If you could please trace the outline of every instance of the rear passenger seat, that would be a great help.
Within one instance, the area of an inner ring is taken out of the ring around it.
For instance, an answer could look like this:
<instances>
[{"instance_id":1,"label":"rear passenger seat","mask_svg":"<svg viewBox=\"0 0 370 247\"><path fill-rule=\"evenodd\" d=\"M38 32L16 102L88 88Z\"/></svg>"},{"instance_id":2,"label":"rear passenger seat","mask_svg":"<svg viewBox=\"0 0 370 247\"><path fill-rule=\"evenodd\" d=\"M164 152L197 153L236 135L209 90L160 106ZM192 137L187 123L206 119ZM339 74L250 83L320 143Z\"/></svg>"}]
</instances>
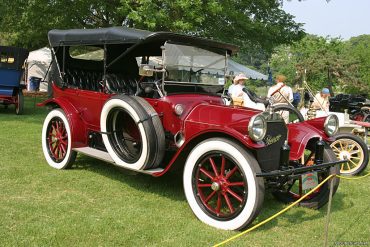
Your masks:
<instances>
[{"instance_id":1,"label":"rear passenger seat","mask_svg":"<svg viewBox=\"0 0 370 247\"><path fill-rule=\"evenodd\" d=\"M100 85L103 79L103 73L101 72L85 70L71 69L67 69L64 76L64 80L70 87L85 90L96 91L100 91L101 88ZM135 80L133 76L129 76L120 74L107 73L105 78L106 82L106 87L110 93L121 93L130 95L134 95L137 91L137 85Z\"/></svg>"},{"instance_id":2,"label":"rear passenger seat","mask_svg":"<svg viewBox=\"0 0 370 247\"><path fill-rule=\"evenodd\" d=\"M95 91L99 91L99 82L101 82L102 81L103 73L94 71L83 70L71 69L66 69L64 77L64 81L71 87L86 90Z\"/></svg>"}]
</instances>

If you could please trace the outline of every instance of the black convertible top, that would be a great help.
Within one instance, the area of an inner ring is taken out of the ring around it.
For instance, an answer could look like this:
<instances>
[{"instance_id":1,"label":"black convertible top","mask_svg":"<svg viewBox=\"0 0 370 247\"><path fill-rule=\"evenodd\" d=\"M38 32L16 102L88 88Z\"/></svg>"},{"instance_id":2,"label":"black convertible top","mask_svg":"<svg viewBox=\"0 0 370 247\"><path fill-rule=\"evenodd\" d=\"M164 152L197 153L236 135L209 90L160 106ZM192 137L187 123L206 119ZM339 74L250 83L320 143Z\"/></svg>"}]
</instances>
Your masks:
<instances>
[{"instance_id":1,"label":"black convertible top","mask_svg":"<svg viewBox=\"0 0 370 247\"><path fill-rule=\"evenodd\" d=\"M215 48L213 49L227 50L230 55L238 51L238 47L234 45L215 41L192 36L168 32L152 32L143 30L133 29L125 27L108 27L110 28L88 29L50 30L48 34L50 45L53 47L63 46L86 45L122 44L141 44L153 42L161 42L164 44L166 41L179 43L190 44L197 46Z\"/></svg>"},{"instance_id":2,"label":"black convertible top","mask_svg":"<svg viewBox=\"0 0 370 247\"><path fill-rule=\"evenodd\" d=\"M1 56L0 64L0 68L5 68L19 70L21 69L24 62L27 58L29 54L28 50L27 50L23 48L10 46L0 46L0 58ZM13 60L10 64L8 61L9 57L10 58L14 59Z\"/></svg>"}]
</instances>

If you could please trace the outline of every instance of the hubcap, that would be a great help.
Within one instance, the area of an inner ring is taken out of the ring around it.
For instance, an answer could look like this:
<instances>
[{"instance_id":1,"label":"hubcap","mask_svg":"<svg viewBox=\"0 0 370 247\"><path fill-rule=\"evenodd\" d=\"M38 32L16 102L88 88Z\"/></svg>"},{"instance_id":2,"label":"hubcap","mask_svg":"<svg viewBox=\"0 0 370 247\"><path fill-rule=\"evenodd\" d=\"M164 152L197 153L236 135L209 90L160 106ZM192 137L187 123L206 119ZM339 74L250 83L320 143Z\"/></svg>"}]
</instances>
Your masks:
<instances>
[{"instance_id":1,"label":"hubcap","mask_svg":"<svg viewBox=\"0 0 370 247\"><path fill-rule=\"evenodd\" d=\"M218 191L220 189L220 185L216 182L213 182L211 186L211 187L214 191Z\"/></svg>"}]
</instances>

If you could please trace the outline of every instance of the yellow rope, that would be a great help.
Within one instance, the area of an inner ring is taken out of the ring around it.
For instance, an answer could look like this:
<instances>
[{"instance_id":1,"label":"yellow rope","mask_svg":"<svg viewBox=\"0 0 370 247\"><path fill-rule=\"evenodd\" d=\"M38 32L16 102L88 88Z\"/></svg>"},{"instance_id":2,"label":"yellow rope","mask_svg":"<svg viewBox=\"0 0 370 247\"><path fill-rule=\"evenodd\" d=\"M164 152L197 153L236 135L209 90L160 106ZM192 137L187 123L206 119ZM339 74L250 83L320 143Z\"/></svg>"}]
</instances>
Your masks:
<instances>
[{"instance_id":1,"label":"yellow rope","mask_svg":"<svg viewBox=\"0 0 370 247\"><path fill-rule=\"evenodd\" d=\"M325 179L313 189L306 194L298 200L293 203L279 212L265 220L250 228L236 235L235 235L228 239L213 246L213 247L217 247L225 244L249 232L265 224L280 215L287 211L296 205L319 188L327 181L333 177L335 176L342 179L351 180L356 180L364 178L370 176L370 173L369 173L365 175L364 176L351 178L333 174L329 176Z\"/></svg>"},{"instance_id":2,"label":"yellow rope","mask_svg":"<svg viewBox=\"0 0 370 247\"><path fill-rule=\"evenodd\" d=\"M213 247L217 247L226 244L226 243L231 241L259 227L270 221L278 216L282 214L291 208L296 205L319 188L327 181L336 175L332 174L325 179L313 189L306 194L298 200L293 203L287 207L280 211L274 215L265 220L250 228L228 239L213 246Z\"/></svg>"}]
</instances>

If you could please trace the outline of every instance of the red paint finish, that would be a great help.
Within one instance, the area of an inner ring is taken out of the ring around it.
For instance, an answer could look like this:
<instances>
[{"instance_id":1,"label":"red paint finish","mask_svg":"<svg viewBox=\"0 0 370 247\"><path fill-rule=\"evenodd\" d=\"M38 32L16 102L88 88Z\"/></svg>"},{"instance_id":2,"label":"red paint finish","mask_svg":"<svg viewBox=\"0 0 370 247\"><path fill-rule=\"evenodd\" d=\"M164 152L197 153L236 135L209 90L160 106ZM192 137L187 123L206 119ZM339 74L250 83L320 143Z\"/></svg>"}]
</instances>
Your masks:
<instances>
[{"instance_id":1,"label":"red paint finish","mask_svg":"<svg viewBox=\"0 0 370 247\"><path fill-rule=\"evenodd\" d=\"M331 143L334 139L326 135L324 131L324 123L326 118L324 116L323 118L319 118L306 121L305 122L288 124L288 142L291 148L290 157L291 160L298 160L303 154L305 148L309 140L315 138L319 139L321 137L325 141Z\"/></svg>"},{"instance_id":2,"label":"red paint finish","mask_svg":"<svg viewBox=\"0 0 370 247\"><path fill-rule=\"evenodd\" d=\"M195 106L185 120L185 126L184 131L186 139L192 139L200 133L213 132L219 132L233 136L250 148L260 148L266 146L262 143L255 143L249 138L247 129L251 117L261 112L246 108L218 105L209 105L201 104L196 106Z\"/></svg>"},{"instance_id":3,"label":"red paint finish","mask_svg":"<svg viewBox=\"0 0 370 247\"><path fill-rule=\"evenodd\" d=\"M63 100L67 101L74 107L89 129L100 130L100 114L102 109L103 103L104 98L103 97L104 93L92 91L68 88L62 89L59 88L53 84L53 90L54 98L63 98ZM113 95L109 95L110 98Z\"/></svg>"},{"instance_id":4,"label":"red paint finish","mask_svg":"<svg viewBox=\"0 0 370 247\"><path fill-rule=\"evenodd\" d=\"M222 97L198 94L176 94L157 99L145 98L153 107L157 112L161 119L165 131L173 136L180 131L185 136L185 142L181 148L178 148L172 159L163 172L153 174L153 176L160 176L167 172L183 149L192 140L203 134L212 133L221 133L236 139L248 149L262 148L266 145L262 142L256 143L251 140L248 135L248 124L252 116L260 113L261 111L241 107L227 106L223 105ZM114 95L101 92L97 92L70 88L62 89L53 84L53 88L54 98L43 102L40 106L54 103L60 106L65 112L71 127L72 137L72 148L87 146L88 134L91 131L100 132L100 116L102 108L105 102ZM291 148L290 158L296 160L300 158L308 141L313 138L317 138L321 137L325 140L330 141L323 131L323 125L326 118L320 118L300 123L288 124L288 141ZM182 104L184 111L179 117L175 112L175 105ZM169 146L176 147L173 142L170 141Z\"/></svg>"}]
</instances>

